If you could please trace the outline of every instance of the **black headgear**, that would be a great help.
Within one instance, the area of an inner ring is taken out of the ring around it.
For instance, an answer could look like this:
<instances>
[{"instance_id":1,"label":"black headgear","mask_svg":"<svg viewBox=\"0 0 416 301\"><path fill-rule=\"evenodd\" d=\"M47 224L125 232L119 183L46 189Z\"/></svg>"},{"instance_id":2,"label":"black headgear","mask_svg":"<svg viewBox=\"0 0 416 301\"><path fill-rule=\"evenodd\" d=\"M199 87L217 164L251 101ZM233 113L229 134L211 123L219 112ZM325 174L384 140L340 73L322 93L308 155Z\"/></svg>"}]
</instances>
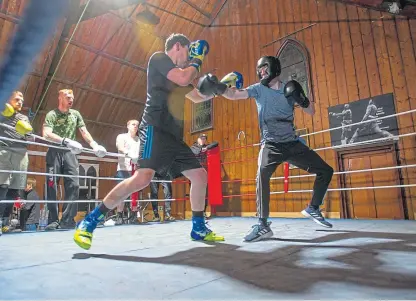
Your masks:
<instances>
[{"instance_id":1,"label":"black headgear","mask_svg":"<svg viewBox=\"0 0 416 301\"><path fill-rule=\"evenodd\" d=\"M280 75L281 71L281 66L280 62L278 58L273 56L263 56L258 60L257 65L257 74L260 80L261 84L268 86L271 81L276 77ZM259 73L259 69L264 66L267 66L267 72L268 74L264 77L262 77L260 71Z\"/></svg>"}]
</instances>

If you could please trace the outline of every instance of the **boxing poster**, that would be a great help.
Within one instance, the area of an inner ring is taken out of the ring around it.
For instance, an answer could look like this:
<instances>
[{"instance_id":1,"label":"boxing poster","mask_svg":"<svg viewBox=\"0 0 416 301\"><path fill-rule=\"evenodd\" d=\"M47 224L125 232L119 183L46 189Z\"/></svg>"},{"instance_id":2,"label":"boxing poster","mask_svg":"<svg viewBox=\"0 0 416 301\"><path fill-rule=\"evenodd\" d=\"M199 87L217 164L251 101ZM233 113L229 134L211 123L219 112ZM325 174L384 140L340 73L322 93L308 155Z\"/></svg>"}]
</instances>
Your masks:
<instances>
[{"instance_id":1,"label":"boxing poster","mask_svg":"<svg viewBox=\"0 0 416 301\"><path fill-rule=\"evenodd\" d=\"M367 141L371 144L371 140L382 138L391 139L398 134L398 128L396 116L378 120L373 119L395 114L394 95L390 93L360 100L340 105L333 106L328 108L328 115L330 128L340 128L330 132L332 146L336 146L343 145L347 146L354 143L363 142ZM349 125L364 121L368 122L351 126ZM376 143L381 141L379 140L373 142Z\"/></svg>"}]
</instances>

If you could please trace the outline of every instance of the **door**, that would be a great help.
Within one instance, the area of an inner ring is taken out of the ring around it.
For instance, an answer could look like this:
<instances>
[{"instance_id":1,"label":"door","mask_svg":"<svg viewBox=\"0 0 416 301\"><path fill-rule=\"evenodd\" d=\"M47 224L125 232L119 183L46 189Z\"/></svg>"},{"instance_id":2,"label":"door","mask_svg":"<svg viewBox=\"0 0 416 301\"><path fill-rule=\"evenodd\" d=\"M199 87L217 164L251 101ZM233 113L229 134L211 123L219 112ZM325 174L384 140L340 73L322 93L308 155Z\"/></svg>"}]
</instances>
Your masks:
<instances>
[{"instance_id":1,"label":"door","mask_svg":"<svg viewBox=\"0 0 416 301\"><path fill-rule=\"evenodd\" d=\"M405 218L401 188L388 188L386 189L372 189L344 191L342 195L342 200L343 216L347 218L364 219L403 219ZM377 149L363 150L341 155L340 161L342 169L346 171L351 170L370 169L395 166L397 165L396 154L393 146L388 146ZM386 170L358 173L352 173L344 175L341 180L341 185L343 188L364 187L391 186L400 185L400 169L390 169Z\"/></svg>"}]
</instances>

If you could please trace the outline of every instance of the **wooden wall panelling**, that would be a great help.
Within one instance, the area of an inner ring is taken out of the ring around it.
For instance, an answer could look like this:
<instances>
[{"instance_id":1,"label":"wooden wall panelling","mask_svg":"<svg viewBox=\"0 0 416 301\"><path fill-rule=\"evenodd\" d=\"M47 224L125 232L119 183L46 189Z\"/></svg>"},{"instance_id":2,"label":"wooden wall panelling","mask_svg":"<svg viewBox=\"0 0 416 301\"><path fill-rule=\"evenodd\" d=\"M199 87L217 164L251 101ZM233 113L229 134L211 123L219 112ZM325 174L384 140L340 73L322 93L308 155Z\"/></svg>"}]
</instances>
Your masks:
<instances>
[{"instance_id":1,"label":"wooden wall panelling","mask_svg":"<svg viewBox=\"0 0 416 301\"><path fill-rule=\"evenodd\" d=\"M410 106L408 96L407 84L403 66L403 62L398 39L396 24L394 19L383 20L386 42L392 77L393 90L395 97L396 105L396 109L398 112L402 112L410 110ZM400 138L399 147L401 149L402 163L405 164L411 164L414 160L414 156L415 142L414 137L406 137L401 139ZM414 120L410 114L399 116L398 121L400 134L414 132ZM407 170L402 171L406 174L406 179L409 179L409 174ZM407 190L408 196L412 192L411 190ZM406 183L409 180L405 180Z\"/></svg>"},{"instance_id":2,"label":"wooden wall panelling","mask_svg":"<svg viewBox=\"0 0 416 301\"><path fill-rule=\"evenodd\" d=\"M403 63L403 71L402 75L406 79L405 90L407 93L407 101L409 104L409 109L412 110L416 108L415 99L416 101L416 86L414 83L416 76L416 70L415 49L412 40L411 32L409 25L412 20L408 20L398 17L395 20L398 37L399 45ZM406 150L406 156L408 164L415 164L415 148L414 137L404 138L412 141L410 150ZM406 183L415 183L416 179L416 169L405 169L407 179ZM410 216L414 216L416 209L416 203L411 203L411 198L407 198L407 207ZM416 114L413 113L408 115L412 120L413 128L412 126L412 131L416 131L414 125ZM410 195L415 195L416 189L413 187L408 189ZM416 23L412 24L416 25Z\"/></svg>"},{"instance_id":3,"label":"wooden wall panelling","mask_svg":"<svg viewBox=\"0 0 416 301\"><path fill-rule=\"evenodd\" d=\"M284 34L289 34L301 28L302 22L301 24L300 15L296 14L296 17L293 11L293 0L288 0L290 1L285 0L283 5L284 9L284 20L286 24L286 33ZM302 197L300 193L291 193L285 194L286 210L288 212L299 212L303 209L301 201ZM295 124L300 124L303 128L303 118L303 114L300 109L295 109L295 116L298 115L298 121L300 121ZM292 184L290 190L300 190L301 188L299 179L295 179L291 182ZM280 170L282 171L275 176L284 176L283 165ZM300 34L297 34L289 37L299 40ZM299 175L300 173L300 169L296 169L292 174ZM282 41L281 46L282 46L284 41ZM277 181L282 182L282 179ZM280 191L284 190L284 188Z\"/></svg>"},{"instance_id":4,"label":"wooden wall panelling","mask_svg":"<svg viewBox=\"0 0 416 301\"><path fill-rule=\"evenodd\" d=\"M409 78L414 78L414 54L415 32L411 25L413 21L395 19L390 21L391 16L343 4L324 1L319 2L298 0L294 2L284 1L278 7L267 0L252 1L229 1L215 22L213 28L205 29L202 35L209 37L215 47L215 56L207 58L207 69L217 67L216 74L220 77L233 70L241 71L245 78L245 87L257 81L254 66L260 55L276 53L283 42L275 43L268 47L256 49L249 45L248 41L256 41L261 46L286 34L315 22L319 24L291 36L307 46L310 58L312 90L316 101L316 114L312 117L305 115L298 109L295 114L297 128L307 127L312 133L329 127L327 112L328 107L394 91L398 113L413 108L409 100L414 98L415 92L413 86L409 86ZM258 142L260 138L257 117L256 106L254 100L238 102L217 98L214 102L214 130L207 132L225 148ZM310 194L300 195L272 195L271 210L279 212L286 211L299 211L298 205L304 207L310 198ZM255 178L256 163L253 159L252 164L240 165L227 164L223 166L224 175L229 178ZM222 160L226 162L258 156L258 147L222 153ZM405 163L409 164L413 157L414 139L402 139L400 146ZM309 136L310 147L316 148L330 145L330 133ZM225 196L235 189L245 193L254 192L254 181L236 188L229 184L223 184ZM402 133L414 131L413 120L409 115L398 118ZM339 211L339 193L330 193L327 198L330 202L329 210L333 212ZM313 186L313 177L304 181L293 182L292 189L306 189ZM334 151L318 152L331 165L336 167ZM249 198L248 207L244 197L241 202L244 211L252 213L255 209L254 198ZM225 214L232 208L235 200L228 200L231 202L218 210ZM272 183L272 191L282 190L284 186L277 181ZM236 136L240 130L244 130L246 137L245 141L236 140ZM413 175L406 170L403 174L407 183L411 183ZM407 190L407 199L412 205L411 190ZM333 178L331 188L337 187L337 177ZM238 24L242 26L222 27L214 27L230 24ZM273 176L283 175L281 166ZM298 170L293 170L290 174L304 174ZM235 55L235 49L239 50L242 54ZM246 118L241 120L243 114ZM192 140L198 135L194 134Z\"/></svg>"},{"instance_id":5,"label":"wooden wall panelling","mask_svg":"<svg viewBox=\"0 0 416 301\"><path fill-rule=\"evenodd\" d=\"M256 212L256 197L254 196L256 189L255 181L257 168L257 160L252 159L257 157L259 148L258 146L251 146L243 149L243 157L248 161L244 163L245 169L245 173L242 178L250 181L246 181L241 184L245 187L244 192L246 194L250 194L251 196L246 197L249 207L248 212ZM256 64L261 55L260 50L261 45L260 38L258 34L260 26L251 28L247 25L246 30L248 34L247 46L248 50L247 64L242 64L243 71L246 77L246 82L251 83L257 82ZM242 144L245 145L250 145L259 143L259 137L253 133L258 131L257 109L254 99L241 100L244 103L246 124L244 129L245 137ZM253 24L261 22L261 19L258 14L258 1L251 1L251 8L248 12L248 22Z\"/></svg>"},{"instance_id":6,"label":"wooden wall panelling","mask_svg":"<svg viewBox=\"0 0 416 301\"><path fill-rule=\"evenodd\" d=\"M324 56L321 33L322 27L322 23L319 18L318 10L323 9L322 7L318 8L318 4L313 1L309 1L309 16L311 20L317 20L318 24L312 27L313 47L314 56L311 56L311 60L315 61L315 70L312 69L312 75L317 78L311 80L315 82L314 96L317 100L315 106L316 113L313 118L314 124L317 124L313 131L318 131L329 127L327 112L329 96L328 92L327 83L328 82L325 69L326 65L326 59ZM318 134L314 135L315 140L315 144L314 148L317 148L330 145L330 141L328 132L323 134ZM317 153L325 160L327 160L328 151L321 151ZM330 203L330 194L326 194L329 201L326 201L327 207ZM320 2L319 6L322 6L323 2Z\"/></svg>"},{"instance_id":7,"label":"wooden wall panelling","mask_svg":"<svg viewBox=\"0 0 416 301\"><path fill-rule=\"evenodd\" d=\"M358 100L358 90L355 67L354 55L352 45L350 27L348 22L347 9L345 5L339 3L335 3L336 7L336 12L339 26L340 42L340 52L336 61L338 62L342 62L342 70L340 66L339 72L341 72L345 81L345 91L341 79L338 88L342 90L339 94L341 104L342 103L347 103L354 100ZM340 212L341 208L340 199L343 193L339 192L333 192L330 196L336 196L339 201L334 203L332 202L331 210L334 212ZM334 176L331 187L336 188L340 180L339 176Z\"/></svg>"},{"instance_id":8,"label":"wooden wall panelling","mask_svg":"<svg viewBox=\"0 0 416 301\"><path fill-rule=\"evenodd\" d=\"M285 8L286 12L289 12L287 20L290 25L288 28L290 33L300 29L303 25L301 18L301 14L295 13L297 14L292 13L295 11L300 12L300 7L299 2L296 0L295 1L285 2ZM294 212L300 212L303 208L302 200L304 194L298 193L292 193L288 195L292 200ZM305 123L306 115L305 117L300 108L295 111L295 118L296 122L295 127L298 129L306 127ZM298 179L292 179L289 183L289 190L302 190L302 181ZM293 39L300 43L303 43L303 36L302 31L293 35L288 38ZM301 174L301 169L297 169L292 171L289 175L297 175Z\"/></svg>"},{"instance_id":9,"label":"wooden wall panelling","mask_svg":"<svg viewBox=\"0 0 416 301\"><path fill-rule=\"evenodd\" d=\"M342 55L341 33L336 11L336 3L331 1L326 1L326 14L325 18L329 21L322 25L330 32L326 36L326 52L325 57L326 61L329 61L329 65L327 68L330 80L329 85L329 92L331 96L329 102L329 106L345 103L349 101L346 91L346 87L344 65L344 60L337 57ZM325 207L327 212L339 212L340 204L340 192L328 192L328 199L331 200L327 202ZM330 149L327 153L327 163L337 170L337 163L336 152ZM334 175L330 185L331 188L337 188L338 176ZM326 135L330 141L331 134L327 133ZM325 112L325 118L329 115ZM332 144L328 141L328 145ZM328 121L328 128L329 126L329 119Z\"/></svg>"},{"instance_id":10,"label":"wooden wall panelling","mask_svg":"<svg viewBox=\"0 0 416 301\"><path fill-rule=\"evenodd\" d=\"M250 52L251 47L257 47L250 38L250 29L246 27L240 27L238 31L230 27L232 40L237 43L241 43L242 47L240 54L241 54L241 60L246 63L242 64L233 58L231 67L234 69L239 68L243 74L247 74L246 70L249 64ZM254 3L245 0L243 1L233 2L234 6L230 7L230 22L239 24L250 22L250 12ZM245 105L244 101L237 100L237 110L234 114L234 126L233 130L230 134L234 142L234 147L239 147L243 144L238 139L238 133L246 128L246 120ZM244 211L246 212L250 210L250 204L248 198L243 196L241 197L237 197L233 200L232 209L233 215L236 213L240 214L240 212ZM247 163L234 163L233 166L234 167L235 179L240 180L246 176L246 169ZM233 160L238 161L247 159L246 154L246 149L239 149L235 150ZM244 187L241 182L235 182L233 185L235 194L245 194L246 192ZM245 6L245 10L238 9L237 5ZM226 74L232 71L224 70L223 73Z\"/></svg>"},{"instance_id":11,"label":"wooden wall panelling","mask_svg":"<svg viewBox=\"0 0 416 301\"><path fill-rule=\"evenodd\" d=\"M230 124L232 116L232 110L230 109L233 101L225 99L222 99L222 110L217 112L222 115L222 127L224 148L232 148L230 133L229 135ZM227 25L229 22L229 13L231 2L227 2L222 11L221 17L218 21L218 25ZM217 65L218 71L219 72L227 61L231 54L231 47L221 47L221 65ZM220 30L219 34L222 41L227 41L232 42L228 35L228 28L224 26L219 28ZM226 177L224 178L230 180L234 178L230 171L230 164L222 164L223 168ZM222 211L229 212L229 204L232 203L232 198L226 198L223 205L217 211ZM233 156L232 151L224 151L222 159L224 163L231 161ZM233 195L232 187L233 183L226 183L224 195Z\"/></svg>"},{"instance_id":12,"label":"wooden wall panelling","mask_svg":"<svg viewBox=\"0 0 416 301\"><path fill-rule=\"evenodd\" d=\"M278 8L277 6L277 17L279 21L279 36L276 37L276 39L285 36L293 31L293 21L292 16L288 10L287 12L288 1L284 0ZM293 194L276 194L271 196L271 199L276 200L279 202L283 202L284 206L283 212L292 212L294 207L294 198L297 196ZM274 180L274 188L270 191L284 191L284 185L282 180ZM283 176L283 163L277 169L273 176L276 177ZM276 55L278 50L283 44L284 40L280 40L274 44L275 48L274 55ZM280 208L277 212L281 212Z\"/></svg>"},{"instance_id":13,"label":"wooden wall panelling","mask_svg":"<svg viewBox=\"0 0 416 301\"><path fill-rule=\"evenodd\" d=\"M277 25L278 21L278 7L270 7L267 0L258 0L257 7L257 14L260 25L247 28L258 34L259 40L260 53L254 60L251 70L249 70L249 74L253 74L250 84L258 83L258 79L256 71L256 67L257 61L260 57L268 55L276 55L278 47L275 43L263 48L263 46L275 40L279 37L280 26ZM258 116L256 103L254 99L251 99L251 106L249 108L253 115L253 139L252 143L260 143L261 136L260 134ZM275 212L279 211L278 206L278 198L274 195L270 195L270 211ZM253 147L252 158L257 157L259 154L260 147ZM250 178L255 178L257 170L257 161L254 161L256 164L251 173ZM271 192L276 189L276 180L271 180L270 185ZM254 201L250 206L250 212L257 212L256 204ZM255 193L256 183L251 181L251 191Z\"/></svg>"},{"instance_id":14,"label":"wooden wall panelling","mask_svg":"<svg viewBox=\"0 0 416 301\"><path fill-rule=\"evenodd\" d=\"M229 144L231 148L236 148L236 136L235 132L238 130L239 124L239 102L232 100L227 102L228 110L231 114L230 115L227 129L228 129ZM238 19L240 8L245 6L244 0L242 1L231 1L227 11L228 16L226 24L231 24L239 22ZM231 178L234 179L238 179L240 167L238 163L231 163L226 165ZM241 197L233 197L229 199L228 210L232 216L241 202ZM230 62L232 63L232 59L235 55L234 48L230 47L226 52L227 64L222 66L219 72L224 73L226 72L225 66L229 66ZM245 61L244 41L243 37L244 33L237 27L239 31L240 41L232 41L241 45L241 50L239 53L240 58ZM240 160L241 156L239 150L233 150L228 152L229 156L228 162ZM229 186L233 195L240 194L240 186L238 182L229 183ZM226 35L232 38L235 28L231 27L226 27ZM244 19L240 20L244 22Z\"/></svg>"},{"instance_id":15,"label":"wooden wall panelling","mask_svg":"<svg viewBox=\"0 0 416 301\"><path fill-rule=\"evenodd\" d=\"M381 94L380 78L377 63L375 52L375 48L372 29L369 12L368 13L368 9L362 8L357 8L359 20L360 28L363 44L364 56L368 73L368 84L370 92L370 96L376 96Z\"/></svg>"},{"instance_id":16,"label":"wooden wall panelling","mask_svg":"<svg viewBox=\"0 0 416 301\"><path fill-rule=\"evenodd\" d=\"M333 26L334 17L332 19L328 16L327 7L327 1L323 2L317 2L317 17L319 21L319 26L321 34L321 48L324 65L324 69L322 72L322 78L325 78L326 84L321 87L327 92L326 106L321 108L321 113L322 125L324 129L329 128L328 107L336 105L339 103L338 99L337 82L334 67L334 62L331 37L329 26ZM334 152L332 150L318 151L318 154L322 156L329 165L334 166L335 161L333 156ZM336 194L328 193L327 196L328 201L325 202L325 211L332 211L332 203L336 201ZM323 133L325 146L331 146L330 133ZM335 181L331 181L331 184L334 185Z\"/></svg>"},{"instance_id":17,"label":"wooden wall panelling","mask_svg":"<svg viewBox=\"0 0 416 301\"><path fill-rule=\"evenodd\" d=\"M311 53L312 55L314 50L310 51L310 46L312 46L312 34L311 27L307 29L302 31L296 35L296 37L305 47L307 51L307 54L310 71L309 75L311 83L311 92L313 96L313 87L314 84L312 72L315 70L312 67ZM295 0L293 3L293 11L300 13L295 15L295 20L301 22L299 28L305 27L311 24L308 11L308 1L299 0ZM314 125L313 121L314 117L303 113L297 109L296 122L301 121L302 127L297 128L306 128L309 134L310 133L314 132ZM314 178L305 178L301 180L297 180L300 184L298 189L306 190L313 186L313 182ZM300 198L301 196L300 205L303 209L309 204L311 197L311 193L304 193L300 194ZM309 141L309 145L312 149L314 145L315 134L310 136L304 137L306 141ZM313 97L313 101L317 101L314 96ZM306 174L303 171L302 174Z\"/></svg>"},{"instance_id":18,"label":"wooden wall panelling","mask_svg":"<svg viewBox=\"0 0 416 301\"><path fill-rule=\"evenodd\" d=\"M289 28L291 32L297 31L306 26L302 19L300 3L298 0L294 0L296 1L286 2L287 9L290 13L292 17L289 20L294 26ZM289 195L293 200L293 210L296 212L300 212L304 207L304 199L310 198L308 193L294 193ZM305 116L300 108L295 111L296 129L308 128L307 122L311 120L311 116ZM289 183L289 190L295 190L310 189L304 186L308 180L303 181L299 179L292 179ZM300 44L304 45L304 39L303 32L301 31L289 37L287 37L296 41ZM289 175L299 175L303 173L300 169L296 169Z\"/></svg>"},{"instance_id":19,"label":"wooden wall panelling","mask_svg":"<svg viewBox=\"0 0 416 301\"><path fill-rule=\"evenodd\" d=\"M285 11L285 6L286 0L280 2L282 4L273 9L275 13L271 15L273 19L271 20L278 20L278 25L274 25L274 27L280 27L273 31L273 40L275 40L285 36L290 33L289 24L289 20L285 19L289 17L288 15L289 13ZM277 202L277 212L286 212L293 211L293 197L296 197L292 194L275 194L271 195L270 199ZM284 191L284 186L282 180L273 180L271 187L271 191ZM283 44L284 39L274 43L274 50L273 55L276 55L278 51ZM273 175L273 177L283 176L283 164L281 164Z\"/></svg>"}]
</instances>

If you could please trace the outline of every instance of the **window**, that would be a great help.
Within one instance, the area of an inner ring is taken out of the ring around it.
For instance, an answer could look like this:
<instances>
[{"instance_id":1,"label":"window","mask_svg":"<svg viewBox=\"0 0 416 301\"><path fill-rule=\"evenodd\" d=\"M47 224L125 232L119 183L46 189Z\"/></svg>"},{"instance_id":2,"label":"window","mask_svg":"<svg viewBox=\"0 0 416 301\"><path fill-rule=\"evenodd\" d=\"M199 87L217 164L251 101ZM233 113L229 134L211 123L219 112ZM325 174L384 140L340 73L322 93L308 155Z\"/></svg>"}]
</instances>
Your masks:
<instances>
[{"instance_id":1,"label":"window","mask_svg":"<svg viewBox=\"0 0 416 301\"><path fill-rule=\"evenodd\" d=\"M193 133L209 129L213 127L213 99L210 99L203 102L197 103L193 103L192 101L192 116L191 133Z\"/></svg>"},{"instance_id":2,"label":"window","mask_svg":"<svg viewBox=\"0 0 416 301\"><path fill-rule=\"evenodd\" d=\"M99 180L95 179L84 178L80 178L79 181L80 188L79 191L79 200L94 200L98 199L98 194ZM97 164L79 163L79 175L84 176L99 177L99 165ZM78 211L86 211L88 206L91 205L96 206L91 203L80 203L78 207Z\"/></svg>"},{"instance_id":3,"label":"window","mask_svg":"<svg viewBox=\"0 0 416 301\"><path fill-rule=\"evenodd\" d=\"M313 95L311 87L309 62L307 48L299 42L293 39L287 39L283 44L279 50L277 56L280 60L282 69L281 78L283 82L287 82L291 80L295 80L299 82L302 86L306 94L311 101L313 101Z\"/></svg>"},{"instance_id":4,"label":"window","mask_svg":"<svg viewBox=\"0 0 416 301\"><path fill-rule=\"evenodd\" d=\"M277 54L281 64L282 71L280 76L281 80L285 83L291 80L295 80L299 82L302 86L305 93L310 100L313 101L313 93L312 93L310 77L309 56L306 47L298 41L293 39L287 39L283 44L279 50ZM305 128L301 129L297 129L296 132L298 136L302 135L307 134L308 130ZM303 140L306 145L309 145L309 137L304 137ZM290 163L289 168L291 169L298 168Z\"/></svg>"},{"instance_id":5,"label":"window","mask_svg":"<svg viewBox=\"0 0 416 301\"><path fill-rule=\"evenodd\" d=\"M81 176L85 176L85 170L83 166L81 164L79 167L79 175ZM86 186L86 179L84 178L80 178L79 181L79 185L80 187L85 186Z\"/></svg>"}]
</instances>

